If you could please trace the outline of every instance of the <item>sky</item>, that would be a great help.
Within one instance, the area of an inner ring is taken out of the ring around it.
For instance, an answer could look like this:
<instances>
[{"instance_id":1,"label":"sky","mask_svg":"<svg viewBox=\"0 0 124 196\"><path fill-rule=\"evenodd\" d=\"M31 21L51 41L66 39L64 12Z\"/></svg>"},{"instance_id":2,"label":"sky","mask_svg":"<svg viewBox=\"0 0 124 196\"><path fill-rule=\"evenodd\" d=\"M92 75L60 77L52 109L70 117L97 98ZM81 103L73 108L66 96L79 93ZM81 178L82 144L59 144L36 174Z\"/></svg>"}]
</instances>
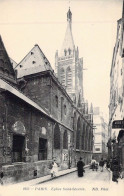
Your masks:
<instances>
[{"instance_id":1,"label":"sky","mask_svg":"<svg viewBox=\"0 0 124 196\"><path fill-rule=\"evenodd\" d=\"M64 39L67 23L67 13L69 5L72 13L72 32L75 46L79 48L79 56L83 58L83 66L85 70L83 72L84 98L88 100L89 106L92 102L94 107L99 107L104 116L108 119L109 92L110 78L110 71L112 58L113 48L115 44L117 28L117 20L121 18L122 14L122 0L64 0L4 0L0 0L0 35L1 35L9 56L18 63L22 60L27 53L32 49L35 44L38 44L45 55L54 69L55 55L56 50L60 51Z\"/></svg>"}]
</instances>

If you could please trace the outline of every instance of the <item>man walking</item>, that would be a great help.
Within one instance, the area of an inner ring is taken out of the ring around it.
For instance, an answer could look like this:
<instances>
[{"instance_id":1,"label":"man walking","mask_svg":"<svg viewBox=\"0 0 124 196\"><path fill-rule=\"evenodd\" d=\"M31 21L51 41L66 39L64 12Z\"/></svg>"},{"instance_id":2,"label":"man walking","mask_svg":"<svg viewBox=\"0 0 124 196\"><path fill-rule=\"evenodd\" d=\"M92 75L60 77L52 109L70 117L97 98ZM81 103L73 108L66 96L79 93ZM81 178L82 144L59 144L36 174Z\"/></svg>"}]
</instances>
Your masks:
<instances>
[{"instance_id":1,"label":"man walking","mask_svg":"<svg viewBox=\"0 0 124 196\"><path fill-rule=\"evenodd\" d=\"M102 173L103 171L104 161L102 157L99 163L100 169Z\"/></svg>"},{"instance_id":2,"label":"man walking","mask_svg":"<svg viewBox=\"0 0 124 196\"><path fill-rule=\"evenodd\" d=\"M117 157L114 157L112 160L111 171L112 169L112 181L117 182L118 182L119 175L120 165L119 167L119 162Z\"/></svg>"},{"instance_id":3,"label":"man walking","mask_svg":"<svg viewBox=\"0 0 124 196\"><path fill-rule=\"evenodd\" d=\"M84 161L83 163L81 156L80 159L77 163L78 175L78 177L82 177L84 172L84 168L83 167L85 166Z\"/></svg>"}]
</instances>

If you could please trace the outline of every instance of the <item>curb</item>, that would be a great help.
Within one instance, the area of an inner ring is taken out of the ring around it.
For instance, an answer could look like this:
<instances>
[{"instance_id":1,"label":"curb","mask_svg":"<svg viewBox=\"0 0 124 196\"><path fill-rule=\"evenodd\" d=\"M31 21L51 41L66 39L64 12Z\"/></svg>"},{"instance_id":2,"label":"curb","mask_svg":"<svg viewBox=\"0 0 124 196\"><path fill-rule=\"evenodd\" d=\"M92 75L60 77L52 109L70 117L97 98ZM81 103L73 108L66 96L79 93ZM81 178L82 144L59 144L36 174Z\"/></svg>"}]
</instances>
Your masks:
<instances>
[{"instance_id":1,"label":"curb","mask_svg":"<svg viewBox=\"0 0 124 196\"><path fill-rule=\"evenodd\" d=\"M60 177L74 172L78 170L77 169L76 167L75 170L65 173L61 174L58 176L51 178L50 176L50 178L43 181L35 184L36 185L41 184L46 182L51 181ZM84 168L88 168L89 166L90 165L86 165L85 167L84 165ZM35 185L30 185L33 186Z\"/></svg>"},{"instance_id":2,"label":"curb","mask_svg":"<svg viewBox=\"0 0 124 196\"><path fill-rule=\"evenodd\" d=\"M36 183L36 185L44 183L48 181L51 181L60 177L74 172L78 170L76 169L67 173L61 174L58 176L51 178L50 176L50 178L38 183ZM35 185L30 185L33 186Z\"/></svg>"}]
</instances>

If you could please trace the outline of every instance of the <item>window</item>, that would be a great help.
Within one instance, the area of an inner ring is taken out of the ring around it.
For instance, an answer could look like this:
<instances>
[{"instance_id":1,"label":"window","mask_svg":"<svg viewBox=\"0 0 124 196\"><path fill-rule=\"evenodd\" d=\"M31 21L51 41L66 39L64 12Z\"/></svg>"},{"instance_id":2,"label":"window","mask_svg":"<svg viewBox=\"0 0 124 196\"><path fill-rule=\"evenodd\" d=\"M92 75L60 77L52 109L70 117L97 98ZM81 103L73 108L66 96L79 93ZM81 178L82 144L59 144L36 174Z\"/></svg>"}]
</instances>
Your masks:
<instances>
[{"instance_id":1,"label":"window","mask_svg":"<svg viewBox=\"0 0 124 196\"><path fill-rule=\"evenodd\" d=\"M80 123L80 119L78 119L77 126L76 139L76 149L79 149L80 147L80 128L81 130Z\"/></svg>"},{"instance_id":2,"label":"window","mask_svg":"<svg viewBox=\"0 0 124 196\"><path fill-rule=\"evenodd\" d=\"M68 135L66 130L65 129L63 136L63 149L68 149Z\"/></svg>"},{"instance_id":3,"label":"window","mask_svg":"<svg viewBox=\"0 0 124 196\"><path fill-rule=\"evenodd\" d=\"M60 149L60 130L58 124L56 124L54 131L54 148L56 149Z\"/></svg>"},{"instance_id":4,"label":"window","mask_svg":"<svg viewBox=\"0 0 124 196\"><path fill-rule=\"evenodd\" d=\"M13 135L13 145L12 152L13 162L20 162L24 161L23 158L24 149L24 145L25 137L23 136L17 135Z\"/></svg>"},{"instance_id":5,"label":"window","mask_svg":"<svg viewBox=\"0 0 124 196\"><path fill-rule=\"evenodd\" d=\"M72 87L72 72L69 66L66 71L66 83L67 89L71 89Z\"/></svg>"},{"instance_id":6,"label":"window","mask_svg":"<svg viewBox=\"0 0 124 196\"><path fill-rule=\"evenodd\" d=\"M57 108L58 106L58 96L55 96L55 104Z\"/></svg>"},{"instance_id":7,"label":"window","mask_svg":"<svg viewBox=\"0 0 124 196\"><path fill-rule=\"evenodd\" d=\"M61 74L60 78L62 86L63 85L65 85L65 73L63 68L62 67L61 71L60 75Z\"/></svg>"},{"instance_id":8,"label":"window","mask_svg":"<svg viewBox=\"0 0 124 196\"><path fill-rule=\"evenodd\" d=\"M61 97L61 121L63 118L63 105L64 99L65 98Z\"/></svg>"},{"instance_id":9,"label":"window","mask_svg":"<svg viewBox=\"0 0 124 196\"><path fill-rule=\"evenodd\" d=\"M47 160L47 139L41 138L39 138L39 149L38 160Z\"/></svg>"},{"instance_id":10,"label":"window","mask_svg":"<svg viewBox=\"0 0 124 196\"><path fill-rule=\"evenodd\" d=\"M84 136L82 131L81 142L81 147L82 151L84 148L83 149L84 145Z\"/></svg>"},{"instance_id":11,"label":"window","mask_svg":"<svg viewBox=\"0 0 124 196\"><path fill-rule=\"evenodd\" d=\"M95 151L100 151L100 148L95 148Z\"/></svg>"},{"instance_id":12,"label":"window","mask_svg":"<svg viewBox=\"0 0 124 196\"><path fill-rule=\"evenodd\" d=\"M35 64L37 62L33 61L32 60L32 64Z\"/></svg>"},{"instance_id":13,"label":"window","mask_svg":"<svg viewBox=\"0 0 124 196\"><path fill-rule=\"evenodd\" d=\"M67 109L66 105L64 105L64 113L66 116Z\"/></svg>"}]
</instances>

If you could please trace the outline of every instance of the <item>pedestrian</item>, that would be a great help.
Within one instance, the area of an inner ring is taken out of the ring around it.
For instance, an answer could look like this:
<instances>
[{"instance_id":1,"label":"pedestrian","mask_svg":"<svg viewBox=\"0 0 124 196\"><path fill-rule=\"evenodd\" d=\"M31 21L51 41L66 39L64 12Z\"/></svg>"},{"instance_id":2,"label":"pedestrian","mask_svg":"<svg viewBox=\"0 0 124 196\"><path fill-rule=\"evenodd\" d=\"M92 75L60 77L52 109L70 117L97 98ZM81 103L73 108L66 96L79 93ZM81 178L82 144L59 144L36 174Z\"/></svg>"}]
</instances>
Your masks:
<instances>
[{"instance_id":1,"label":"pedestrian","mask_svg":"<svg viewBox=\"0 0 124 196\"><path fill-rule=\"evenodd\" d=\"M52 163L51 176L52 177L56 177L58 173L58 166L56 162L55 163L55 159Z\"/></svg>"},{"instance_id":2,"label":"pedestrian","mask_svg":"<svg viewBox=\"0 0 124 196\"><path fill-rule=\"evenodd\" d=\"M104 161L102 157L99 163L101 173L102 171L103 173Z\"/></svg>"},{"instance_id":3,"label":"pedestrian","mask_svg":"<svg viewBox=\"0 0 124 196\"><path fill-rule=\"evenodd\" d=\"M118 159L116 158L118 157L114 157L112 160L111 171L112 169L112 181L117 182L119 181L117 180L119 177L120 168Z\"/></svg>"},{"instance_id":4,"label":"pedestrian","mask_svg":"<svg viewBox=\"0 0 124 196\"><path fill-rule=\"evenodd\" d=\"M0 184L3 185L3 177L4 175L2 170L1 169L0 176Z\"/></svg>"},{"instance_id":5,"label":"pedestrian","mask_svg":"<svg viewBox=\"0 0 124 196\"><path fill-rule=\"evenodd\" d=\"M95 169L96 163L96 161L93 157L91 163L92 171L96 170Z\"/></svg>"},{"instance_id":6,"label":"pedestrian","mask_svg":"<svg viewBox=\"0 0 124 196\"><path fill-rule=\"evenodd\" d=\"M84 172L85 172L84 169L85 163L83 162L81 156L80 159L77 163L78 177L82 177Z\"/></svg>"},{"instance_id":7,"label":"pedestrian","mask_svg":"<svg viewBox=\"0 0 124 196\"><path fill-rule=\"evenodd\" d=\"M123 169L121 168L123 168L121 163L120 165L119 176L122 180L123 176Z\"/></svg>"},{"instance_id":8,"label":"pedestrian","mask_svg":"<svg viewBox=\"0 0 124 196\"><path fill-rule=\"evenodd\" d=\"M96 172L98 169L98 164L99 166L98 162L96 162L95 166Z\"/></svg>"},{"instance_id":9,"label":"pedestrian","mask_svg":"<svg viewBox=\"0 0 124 196\"><path fill-rule=\"evenodd\" d=\"M107 170L107 160L104 160L104 165L106 166L104 166Z\"/></svg>"}]
</instances>

